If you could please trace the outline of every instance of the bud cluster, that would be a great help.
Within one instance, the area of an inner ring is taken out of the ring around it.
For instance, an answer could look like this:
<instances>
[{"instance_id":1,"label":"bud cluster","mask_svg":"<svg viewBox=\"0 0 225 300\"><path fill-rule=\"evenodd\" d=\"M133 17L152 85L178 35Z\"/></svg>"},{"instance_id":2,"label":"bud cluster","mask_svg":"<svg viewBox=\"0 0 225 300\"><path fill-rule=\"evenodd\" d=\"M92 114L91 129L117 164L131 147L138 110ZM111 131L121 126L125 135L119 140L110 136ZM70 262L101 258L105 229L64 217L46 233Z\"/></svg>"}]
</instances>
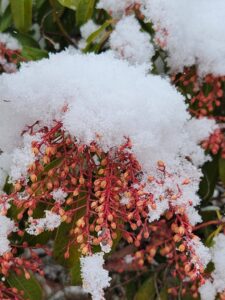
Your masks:
<instances>
[{"instance_id":1,"label":"bud cluster","mask_svg":"<svg viewBox=\"0 0 225 300\"><path fill-rule=\"evenodd\" d=\"M26 230L31 221L35 230L35 221L38 227L35 231L35 235L47 230L53 231L62 221L70 225L69 240L64 253L65 259L69 259L71 248L76 247L80 250L81 255L92 255L97 249L107 253L122 237L124 244L131 244L135 252L131 253L130 268L140 269L144 268L145 262L151 264L160 256L166 259L166 263L173 277L178 277L182 280L189 278L187 285L191 283L193 295L197 295L197 285L203 281L204 267L195 251L190 246L190 242L196 238L192 231L192 227L186 215L186 208L175 203L182 197L182 189L190 184L190 178L183 179L174 190L166 184L167 180L173 180L173 174L168 173L166 166L163 161L158 161L156 169L158 176L146 176L142 170L139 163L132 152L132 145L130 140L126 139L124 144L119 147L112 148L106 153L95 141L88 145L81 144L64 130L60 122L56 122L52 128L44 127L40 128L38 122L28 128L26 134L42 136L40 140L31 142L31 147L34 154L34 161L27 169L27 178L22 177L14 183L10 194L1 196L1 203L5 205L7 215L7 204L11 203L17 207L18 235L23 236L25 231L32 235L32 230ZM24 269L25 276L29 276L28 270L38 271L38 259L35 253L31 250L31 258L27 261L16 257L17 251L16 245L11 252L1 258L1 273L6 277L11 267L17 273ZM157 210L157 206L167 198L169 207L161 218L149 223L149 214ZM41 209L50 218L35 219L36 211ZM124 262L119 261L117 270L122 271L126 269ZM52 217L52 216L62 219L56 226ZM177 289L173 287L170 291L173 295L177 294ZM159 191L163 191L161 195L155 195L159 185ZM22 243L22 248L28 247L28 243ZM8 264L8 258L12 263ZM185 293L185 283L183 288Z\"/></svg>"}]
</instances>

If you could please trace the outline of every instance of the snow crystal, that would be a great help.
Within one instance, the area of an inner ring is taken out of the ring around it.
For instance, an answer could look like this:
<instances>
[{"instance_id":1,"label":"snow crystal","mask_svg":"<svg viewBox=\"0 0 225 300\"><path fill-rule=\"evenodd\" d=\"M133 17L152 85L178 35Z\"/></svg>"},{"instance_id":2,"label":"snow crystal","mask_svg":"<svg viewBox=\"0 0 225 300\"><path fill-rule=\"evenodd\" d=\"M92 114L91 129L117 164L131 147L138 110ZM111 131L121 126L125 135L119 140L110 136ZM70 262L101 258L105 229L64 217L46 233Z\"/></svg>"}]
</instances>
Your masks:
<instances>
[{"instance_id":1,"label":"snow crystal","mask_svg":"<svg viewBox=\"0 0 225 300\"><path fill-rule=\"evenodd\" d=\"M131 200L127 197L123 196L120 200L120 203L123 205L127 205L130 201Z\"/></svg>"},{"instance_id":2,"label":"snow crystal","mask_svg":"<svg viewBox=\"0 0 225 300\"><path fill-rule=\"evenodd\" d=\"M151 43L149 34L141 31L141 27L135 17L131 15L132 16L127 16L121 19L117 24L110 38L110 48L115 52L116 56L126 59L133 64L137 64L150 63L151 59L154 54L154 49L152 43Z\"/></svg>"},{"instance_id":3,"label":"snow crystal","mask_svg":"<svg viewBox=\"0 0 225 300\"><path fill-rule=\"evenodd\" d=\"M124 258L125 263L127 264L131 264L133 262L134 258L134 257L128 254L128 256L127 254Z\"/></svg>"},{"instance_id":4,"label":"snow crystal","mask_svg":"<svg viewBox=\"0 0 225 300\"><path fill-rule=\"evenodd\" d=\"M149 208L149 222L152 222L159 219L162 214L169 208L169 203L167 199L161 200L160 200L156 198L155 200L156 204L156 208L155 209L151 209L150 205ZM157 195L156 193L155 195Z\"/></svg>"},{"instance_id":5,"label":"snow crystal","mask_svg":"<svg viewBox=\"0 0 225 300\"><path fill-rule=\"evenodd\" d=\"M65 202L65 198L66 198L68 194L60 188L58 189L52 190L54 191L50 194L52 195L54 200L59 203L61 204Z\"/></svg>"},{"instance_id":6,"label":"snow crystal","mask_svg":"<svg viewBox=\"0 0 225 300\"><path fill-rule=\"evenodd\" d=\"M214 243L214 244L212 248L211 249L212 262L214 263L214 270L212 273L212 278L207 280L205 284L200 287L199 290L201 297L202 300L212 300L216 299L217 292L218 293L222 293L225 289L225 235L221 233L213 239Z\"/></svg>"},{"instance_id":7,"label":"snow crystal","mask_svg":"<svg viewBox=\"0 0 225 300\"><path fill-rule=\"evenodd\" d=\"M197 65L200 75L211 73L218 75L225 75L225 66L222 62L225 58L225 40L222 38L225 34L225 2L222 0L201 0L197 1L193 0L147 0L145 8L143 12L147 19L153 22L157 33L156 40L160 40L161 44L165 44L165 48L168 52L168 64L173 72L182 71L184 66L188 66Z\"/></svg>"},{"instance_id":8,"label":"snow crystal","mask_svg":"<svg viewBox=\"0 0 225 300\"><path fill-rule=\"evenodd\" d=\"M15 149L12 154L12 165L9 173L11 182L15 182L21 178L26 178L27 172L28 167L33 163L35 159L35 155L32 150L32 142L36 141L40 141L41 137L41 135L40 134L34 135L25 134L23 137L23 147Z\"/></svg>"},{"instance_id":9,"label":"snow crystal","mask_svg":"<svg viewBox=\"0 0 225 300\"><path fill-rule=\"evenodd\" d=\"M195 255L192 256L192 262L195 266L195 268L201 268L203 265L204 269L210 261L211 259L211 254L209 248L205 246L197 236L195 236L195 238L188 241L188 247L192 248L191 249L191 252L195 254Z\"/></svg>"},{"instance_id":10,"label":"snow crystal","mask_svg":"<svg viewBox=\"0 0 225 300\"><path fill-rule=\"evenodd\" d=\"M215 242L214 246L212 248L212 260L214 264L215 269L212 275L213 279L213 284L217 291L218 292L223 292L221 291L225 290L225 235L223 234L219 234L218 236L214 238L214 242Z\"/></svg>"},{"instance_id":11,"label":"snow crystal","mask_svg":"<svg viewBox=\"0 0 225 300\"><path fill-rule=\"evenodd\" d=\"M156 170L152 170L152 174L155 179L146 186L146 191L150 192L154 195L154 199L156 206L155 210L149 207L149 220L151 221L158 220L163 213L171 206L176 208L176 206L184 208L185 213L189 220L190 224L194 226L197 223L201 221L201 218L197 211L193 208L200 203L200 199L197 193L199 187L199 183L201 176L201 172L193 164L187 163L185 159L180 158L179 162L171 167L166 165L166 171L169 176L165 176L164 173L157 169ZM173 195L178 195L175 202L168 194L168 190ZM186 178L189 183L187 184L182 184ZM162 182L159 186L158 182Z\"/></svg>"},{"instance_id":12,"label":"snow crystal","mask_svg":"<svg viewBox=\"0 0 225 300\"><path fill-rule=\"evenodd\" d=\"M15 50L21 50L21 46L18 41L18 40L11 36L10 34L6 33L0 33L0 44L3 44L4 45L6 49Z\"/></svg>"},{"instance_id":13,"label":"snow crystal","mask_svg":"<svg viewBox=\"0 0 225 300\"><path fill-rule=\"evenodd\" d=\"M201 300L214 300L216 297L216 293L217 295L215 288L211 282L209 281L211 280L207 280L199 289L199 292L201 296Z\"/></svg>"},{"instance_id":14,"label":"snow crystal","mask_svg":"<svg viewBox=\"0 0 225 300\"><path fill-rule=\"evenodd\" d=\"M81 274L83 282L83 286L84 290L92 295L92 299L95 300L103 300L104 298L104 293L103 289L109 286L109 283L111 279L109 276L109 272L103 268L104 261L103 257L104 253L100 252L101 253L96 253L90 256L82 257L80 258L81 266Z\"/></svg>"},{"instance_id":15,"label":"snow crystal","mask_svg":"<svg viewBox=\"0 0 225 300\"><path fill-rule=\"evenodd\" d=\"M26 230L30 235L37 235L41 233L45 230L53 231L55 228L59 227L61 223L61 216L51 211L45 210L45 216L44 218L34 219L31 217L29 220L30 225L29 226Z\"/></svg>"},{"instance_id":16,"label":"snow crystal","mask_svg":"<svg viewBox=\"0 0 225 300\"><path fill-rule=\"evenodd\" d=\"M15 226L14 222L7 217L2 215L0 215L0 256L1 256L5 253L9 251L10 251L10 243L7 237L11 232L15 230Z\"/></svg>"}]
</instances>

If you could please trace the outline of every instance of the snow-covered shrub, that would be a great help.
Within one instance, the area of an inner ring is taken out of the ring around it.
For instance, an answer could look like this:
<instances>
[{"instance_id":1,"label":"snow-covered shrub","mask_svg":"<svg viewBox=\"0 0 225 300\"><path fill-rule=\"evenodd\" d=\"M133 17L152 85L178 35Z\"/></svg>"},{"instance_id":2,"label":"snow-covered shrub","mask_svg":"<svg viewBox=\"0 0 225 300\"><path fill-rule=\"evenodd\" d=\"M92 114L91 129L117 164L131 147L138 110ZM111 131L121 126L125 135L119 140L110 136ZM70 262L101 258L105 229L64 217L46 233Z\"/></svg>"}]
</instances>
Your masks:
<instances>
[{"instance_id":1,"label":"snow-covered shrub","mask_svg":"<svg viewBox=\"0 0 225 300\"><path fill-rule=\"evenodd\" d=\"M66 278L70 278L73 285L79 285L96 300L118 298L113 287L120 287L120 293L125 294L123 279L131 299L156 299L160 296L172 299L187 297L209 300L224 297L224 226L222 194L224 190L220 183L218 195L214 192L218 177L223 181L225 168L224 107L225 74L223 61L225 53L222 36L224 32L224 1L134 0L100 0L95 3L91 0L64 0L41 2L29 0L19 4L14 1L1 2L0 19L0 57L0 71L5 74L0 75L0 189L0 299L45 299L49 286L44 257L52 258L65 267ZM134 283L131 273L139 271ZM47 57L37 62L26 62ZM130 291L130 280L135 288Z\"/></svg>"}]
</instances>

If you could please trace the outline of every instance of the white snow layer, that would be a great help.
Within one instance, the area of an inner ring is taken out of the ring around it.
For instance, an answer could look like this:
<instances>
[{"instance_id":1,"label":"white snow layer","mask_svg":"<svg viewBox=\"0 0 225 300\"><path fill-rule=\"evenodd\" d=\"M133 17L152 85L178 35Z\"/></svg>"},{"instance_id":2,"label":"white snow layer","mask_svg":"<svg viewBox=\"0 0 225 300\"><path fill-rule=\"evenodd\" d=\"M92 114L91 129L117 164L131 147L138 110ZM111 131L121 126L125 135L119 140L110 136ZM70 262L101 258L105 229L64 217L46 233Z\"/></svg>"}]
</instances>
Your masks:
<instances>
[{"instance_id":1,"label":"white snow layer","mask_svg":"<svg viewBox=\"0 0 225 300\"><path fill-rule=\"evenodd\" d=\"M0 256L1 256L7 252L10 251L11 247L10 246L10 241L8 240L8 236L11 232L15 230L15 226L14 222L7 217L3 215L0 215Z\"/></svg>"},{"instance_id":2,"label":"white snow layer","mask_svg":"<svg viewBox=\"0 0 225 300\"><path fill-rule=\"evenodd\" d=\"M204 285L201 286L199 290L201 297L202 300L212 300L216 299L216 297L217 293L221 293L221 292L225 291L225 235L221 233L213 239L215 244L214 244L211 250L212 257L212 261L214 264L214 268L215 268L212 274L212 278L207 280Z\"/></svg>"},{"instance_id":3,"label":"white snow layer","mask_svg":"<svg viewBox=\"0 0 225 300\"><path fill-rule=\"evenodd\" d=\"M218 75L225 75L225 65L222 63L225 59L225 41L223 37L225 34L225 2L222 0L181 0L142 0L142 10L147 19L153 22L157 33L156 37L165 42L165 48L168 52L168 63L172 72L182 71L183 67L197 64L200 75L211 73Z\"/></svg>"},{"instance_id":4,"label":"white snow layer","mask_svg":"<svg viewBox=\"0 0 225 300\"><path fill-rule=\"evenodd\" d=\"M81 266L81 276L83 280L83 289L87 292L91 294L93 300L101 300L105 299L104 297L104 293L103 289L109 286L109 283L111 279L109 276L109 272L103 268L104 260L103 256L104 254L103 252L99 252L94 254L90 256L82 257L80 258Z\"/></svg>"},{"instance_id":5,"label":"white snow layer","mask_svg":"<svg viewBox=\"0 0 225 300\"><path fill-rule=\"evenodd\" d=\"M133 15L127 16L121 19L117 24L114 31L112 33L110 39L110 48L115 52L116 56L121 57L119 58L127 59L130 63L135 64L140 64L147 63L151 65L151 60L154 54L154 48L150 40L151 36L147 33L141 31L141 27L140 25Z\"/></svg>"}]
</instances>

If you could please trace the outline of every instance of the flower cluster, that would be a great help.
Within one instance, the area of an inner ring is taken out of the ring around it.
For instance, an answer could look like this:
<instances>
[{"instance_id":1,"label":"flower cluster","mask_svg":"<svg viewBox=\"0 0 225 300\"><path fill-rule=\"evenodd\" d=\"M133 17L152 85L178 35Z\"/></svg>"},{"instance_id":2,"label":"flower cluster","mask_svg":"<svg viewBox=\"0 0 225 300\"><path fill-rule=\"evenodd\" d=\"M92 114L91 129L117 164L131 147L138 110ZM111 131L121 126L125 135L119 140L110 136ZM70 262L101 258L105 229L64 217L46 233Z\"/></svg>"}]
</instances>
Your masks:
<instances>
[{"instance_id":1,"label":"flower cluster","mask_svg":"<svg viewBox=\"0 0 225 300\"><path fill-rule=\"evenodd\" d=\"M211 134L209 138L202 143L203 148L215 155L219 152L224 159L225 155L225 138L223 124L222 124L225 119L223 114L224 88L224 83L225 79L224 76L216 77L211 74L206 76L200 79L195 68L186 68L183 73L179 73L176 75L172 76L172 81L180 90L186 97L187 101L189 104L189 109L192 114L198 118L207 117L216 121L219 127Z\"/></svg>"},{"instance_id":2,"label":"flower cluster","mask_svg":"<svg viewBox=\"0 0 225 300\"><path fill-rule=\"evenodd\" d=\"M34 154L33 161L27 169L26 176L22 176L14 182L14 191L7 196L2 197L2 202L10 201L21 209L17 219L23 219L28 215L26 231L32 235L37 235L46 230L52 231L63 222L74 224L71 228L69 241L64 254L66 259L70 257L70 249L78 245L82 255L88 255L91 261L95 245L99 246L102 252L110 252L115 240L120 236L129 244L141 249L135 253L133 263L137 263L139 267L143 267L145 258L150 264L159 250L160 255L165 256L171 269L173 277L179 276L183 280L186 276L196 286L195 282L203 281L204 270L210 258L207 252L197 237L192 232L191 218L187 214L193 204L191 200L185 199L185 189L190 183L190 179L184 177L180 187L176 181L176 190L173 186L174 175L167 172L165 164L158 160L156 176L148 176L146 180L140 165L131 151L132 145L129 139L118 148L114 147L105 153L94 141L90 146L78 143L76 139L63 130L61 122L57 122L53 128L44 127L37 130L38 124L30 127L28 134L35 137L42 136L39 140L30 139L30 146ZM46 216L38 219L32 217L39 204L49 208L45 212ZM97 299L93 287L88 289L86 281L93 283L84 276L84 287L93 294L93 299ZM147 247L142 249L142 241L148 242ZM82 258L81 262L86 269L86 259ZM170 292L176 295L178 289L174 288ZM165 218L152 222L165 214ZM197 293L196 289L192 289L193 293ZM102 286L107 288L107 283ZM83 274L89 274L86 270Z\"/></svg>"}]
</instances>

